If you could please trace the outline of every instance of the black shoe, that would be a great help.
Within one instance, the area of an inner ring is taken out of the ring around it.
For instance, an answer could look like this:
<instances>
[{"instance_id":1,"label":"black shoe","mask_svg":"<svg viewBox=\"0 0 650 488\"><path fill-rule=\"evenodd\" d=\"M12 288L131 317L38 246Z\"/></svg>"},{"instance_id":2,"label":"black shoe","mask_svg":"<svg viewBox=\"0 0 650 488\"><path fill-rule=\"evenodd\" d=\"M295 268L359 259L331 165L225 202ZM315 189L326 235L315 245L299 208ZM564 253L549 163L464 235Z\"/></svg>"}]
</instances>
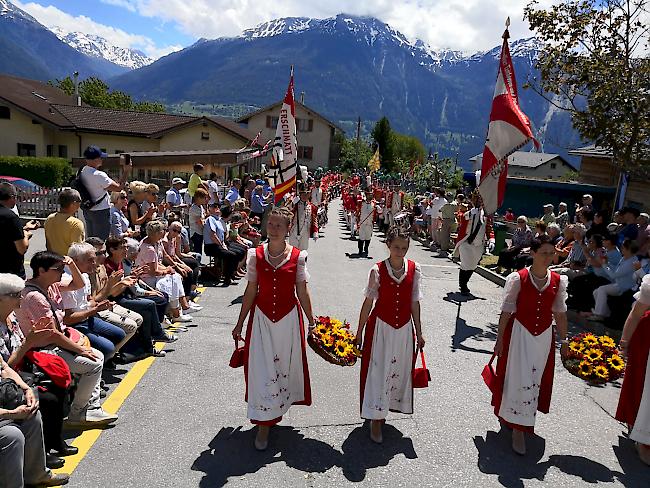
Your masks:
<instances>
[{"instance_id":1,"label":"black shoe","mask_svg":"<svg viewBox=\"0 0 650 488\"><path fill-rule=\"evenodd\" d=\"M63 467L65 463L65 460L53 454L47 453L46 456L46 464L47 468L52 469L58 469Z\"/></svg>"},{"instance_id":2,"label":"black shoe","mask_svg":"<svg viewBox=\"0 0 650 488\"><path fill-rule=\"evenodd\" d=\"M227 287L231 285L232 284L232 280L231 279L228 279L224 280L222 287L223 285L223 287Z\"/></svg>"},{"instance_id":3,"label":"black shoe","mask_svg":"<svg viewBox=\"0 0 650 488\"><path fill-rule=\"evenodd\" d=\"M466 296L470 296L471 294L469 288L465 288L460 290L461 295Z\"/></svg>"},{"instance_id":4,"label":"black shoe","mask_svg":"<svg viewBox=\"0 0 650 488\"><path fill-rule=\"evenodd\" d=\"M57 450L57 454L61 457L71 456L74 455L78 454L79 450L77 447L72 446L68 445L64 442L62 447L61 448Z\"/></svg>"}]
</instances>

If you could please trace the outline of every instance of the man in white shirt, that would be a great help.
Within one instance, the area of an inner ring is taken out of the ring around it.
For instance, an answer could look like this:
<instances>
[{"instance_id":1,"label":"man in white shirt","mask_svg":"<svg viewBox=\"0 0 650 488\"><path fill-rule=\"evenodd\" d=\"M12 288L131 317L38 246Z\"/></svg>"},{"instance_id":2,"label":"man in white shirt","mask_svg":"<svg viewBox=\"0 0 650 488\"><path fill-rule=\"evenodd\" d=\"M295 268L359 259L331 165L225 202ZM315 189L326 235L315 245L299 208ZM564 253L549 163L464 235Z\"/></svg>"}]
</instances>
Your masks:
<instances>
[{"instance_id":1,"label":"man in white shirt","mask_svg":"<svg viewBox=\"0 0 650 488\"><path fill-rule=\"evenodd\" d=\"M431 232L432 242L432 247L440 247L440 239L439 230L441 224L440 215L440 210L447 202L444 191L440 189L434 189L436 197L434 198L428 211L428 215L430 215Z\"/></svg>"},{"instance_id":2,"label":"man in white shirt","mask_svg":"<svg viewBox=\"0 0 650 488\"><path fill-rule=\"evenodd\" d=\"M212 172L209 177L208 186L208 190L210 198L208 203L209 205L214 203L221 204L221 199L219 195L219 188L218 177L216 173Z\"/></svg>"},{"instance_id":3,"label":"man in white shirt","mask_svg":"<svg viewBox=\"0 0 650 488\"><path fill-rule=\"evenodd\" d=\"M93 205L89 208L84 208L83 212L86 225L87 237L97 237L105 241L108 237L110 232L110 205L109 192L118 192L124 189L128 172L132 169L131 165L120 164L122 168L119 183L110 178L106 172L100 170L106 155L98 146L91 145L87 147L84 153L85 162L80 173L81 180L90 195Z\"/></svg>"}]
</instances>

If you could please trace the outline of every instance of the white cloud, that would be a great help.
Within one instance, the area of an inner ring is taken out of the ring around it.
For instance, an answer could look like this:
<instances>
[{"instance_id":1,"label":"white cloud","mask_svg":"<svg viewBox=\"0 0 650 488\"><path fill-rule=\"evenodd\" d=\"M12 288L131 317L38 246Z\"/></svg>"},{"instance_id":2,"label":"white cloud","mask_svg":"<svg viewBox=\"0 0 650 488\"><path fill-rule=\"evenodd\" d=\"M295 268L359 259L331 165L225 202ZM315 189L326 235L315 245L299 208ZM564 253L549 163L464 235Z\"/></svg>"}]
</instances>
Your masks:
<instances>
[{"instance_id":1,"label":"white cloud","mask_svg":"<svg viewBox=\"0 0 650 488\"><path fill-rule=\"evenodd\" d=\"M128 0L100 0L100 2L105 4L110 5L121 7L126 9L132 12L136 12L136 7L134 3L132 1Z\"/></svg>"},{"instance_id":2,"label":"white cloud","mask_svg":"<svg viewBox=\"0 0 650 488\"><path fill-rule=\"evenodd\" d=\"M367 15L376 17L392 26L410 38L418 38L436 48L446 47L466 51L472 51L489 49L499 44L506 17L512 17L511 34L513 39L528 37L532 34L523 18L523 10L529 0L422 0L358 0L354 2L347 0L277 0L269 5L255 0L101 0L115 5L121 4L130 10L135 9L141 16L155 18L175 25L183 32L191 36L212 38L238 35L243 30L259 23L281 17L298 16L321 18L329 17L343 12L354 15ZM542 0L538 3L542 6L552 4L553 0Z\"/></svg>"},{"instance_id":3,"label":"white cloud","mask_svg":"<svg viewBox=\"0 0 650 488\"><path fill-rule=\"evenodd\" d=\"M66 33L78 31L103 37L113 44L120 47L126 47L140 50L150 57L157 58L175 51L182 49L182 46L157 46L151 38L141 35L128 33L121 29L101 24L86 16L73 16L53 6L44 6L37 3L24 3L14 0L16 5L30 14L47 27L58 27ZM116 4L127 3L120 0L107 0Z\"/></svg>"}]
</instances>

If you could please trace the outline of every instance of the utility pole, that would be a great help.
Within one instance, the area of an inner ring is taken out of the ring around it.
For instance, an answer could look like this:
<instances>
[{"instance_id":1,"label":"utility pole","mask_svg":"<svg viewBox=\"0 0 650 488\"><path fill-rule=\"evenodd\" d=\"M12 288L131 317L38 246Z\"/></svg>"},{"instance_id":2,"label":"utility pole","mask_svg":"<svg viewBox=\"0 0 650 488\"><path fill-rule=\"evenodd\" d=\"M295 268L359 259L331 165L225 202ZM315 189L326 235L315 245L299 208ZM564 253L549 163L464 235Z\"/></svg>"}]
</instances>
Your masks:
<instances>
[{"instance_id":1,"label":"utility pole","mask_svg":"<svg viewBox=\"0 0 650 488\"><path fill-rule=\"evenodd\" d=\"M359 165L359 158L360 140L361 120L360 116L359 115L357 124L356 147L356 166L358 169Z\"/></svg>"}]
</instances>

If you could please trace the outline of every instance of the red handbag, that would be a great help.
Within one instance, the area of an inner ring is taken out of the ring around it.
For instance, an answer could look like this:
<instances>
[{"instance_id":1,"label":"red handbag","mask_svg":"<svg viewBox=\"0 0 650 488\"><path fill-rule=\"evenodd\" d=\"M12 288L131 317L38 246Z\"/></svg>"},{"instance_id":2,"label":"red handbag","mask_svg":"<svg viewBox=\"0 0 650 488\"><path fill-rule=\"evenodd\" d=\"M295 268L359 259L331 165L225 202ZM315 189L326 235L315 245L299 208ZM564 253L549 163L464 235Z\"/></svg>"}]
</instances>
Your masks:
<instances>
[{"instance_id":1,"label":"red handbag","mask_svg":"<svg viewBox=\"0 0 650 488\"><path fill-rule=\"evenodd\" d=\"M494 366L492 364L497 354L493 354L488 364L484 368L481 375L485 383L492 393L495 393L495 391L498 379Z\"/></svg>"},{"instance_id":2,"label":"red handbag","mask_svg":"<svg viewBox=\"0 0 650 488\"><path fill-rule=\"evenodd\" d=\"M69 388L71 383L71 375L70 370L66 362L60 357L52 354L31 350L25 353L25 358L45 373L47 377L51 380L53 384L60 388L65 389Z\"/></svg>"},{"instance_id":3,"label":"red handbag","mask_svg":"<svg viewBox=\"0 0 650 488\"><path fill-rule=\"evenodd\" d=\"M245 351L243 346L239 348L239 341L238 338L235 342L235 349L232 354L228 365L232 368L238 368L244 366L244 357Z\"/></svg>"},{"instance_id":4,"label":"red handbag","mask_svg":"<svg viewBox=\"0 0 650 488\"><path fill-rule=\"evenodd\" d=\"M412 380L413 386L415 388L426 388L431 380L431 376L429 370L427 369L424 354L422 350L420 350L420 356L422 364L422 368L413 368Z\"/></svg>"}]
</instances>

